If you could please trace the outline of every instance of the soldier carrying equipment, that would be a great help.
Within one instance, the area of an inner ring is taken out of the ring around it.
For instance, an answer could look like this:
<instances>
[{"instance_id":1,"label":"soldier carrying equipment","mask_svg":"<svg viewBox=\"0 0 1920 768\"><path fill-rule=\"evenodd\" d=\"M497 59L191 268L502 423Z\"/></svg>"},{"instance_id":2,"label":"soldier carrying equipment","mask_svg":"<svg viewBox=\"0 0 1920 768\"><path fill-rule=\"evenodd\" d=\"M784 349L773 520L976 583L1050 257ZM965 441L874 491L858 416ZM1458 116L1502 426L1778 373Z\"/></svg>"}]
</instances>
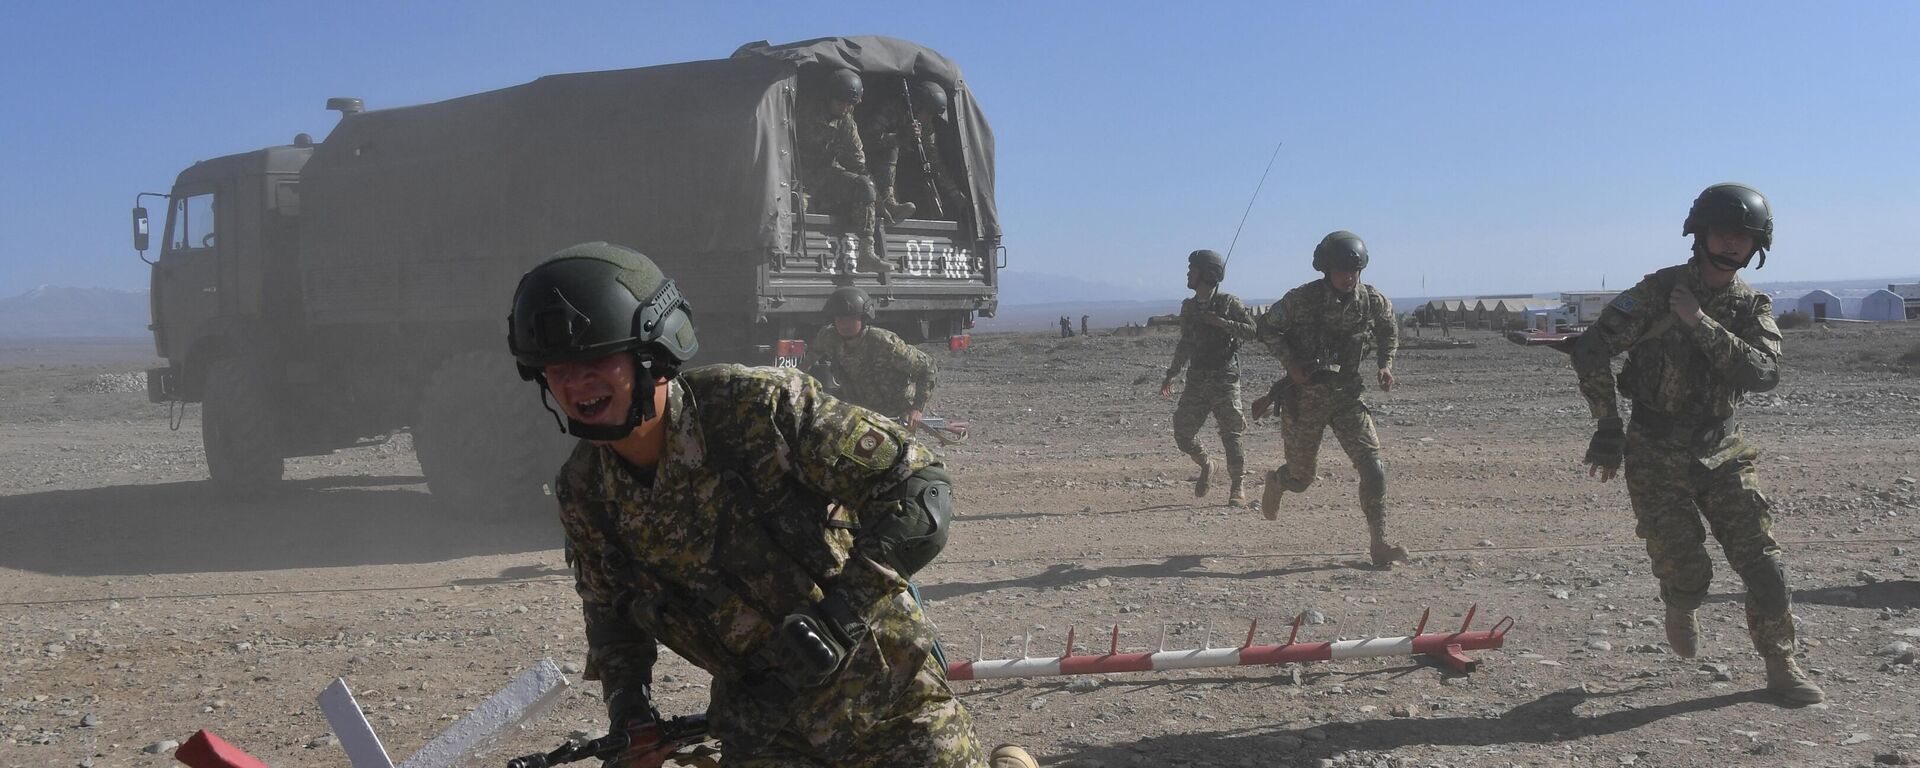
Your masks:
<instances>
[{"instance_id":1,"label":"soldier carrying equipment","mask_svg":"<svg viewBox=\"0 0 1920 768\"><path fill-rule=\"evenodd\" d=\"M946 215L935 180L935 169L928 156L922 134L923 127L919 121L914 106L913 88L904 77L900 79L902 93L913 135L913 146L920 166L928 200L936 216L943 219ZM935 84L923 81L920 85L923 91L930 90L938 94L937 100L923 95L922 101L934 115L939 115L945 111L945 93Z\"/></svg>"}]
</instances>

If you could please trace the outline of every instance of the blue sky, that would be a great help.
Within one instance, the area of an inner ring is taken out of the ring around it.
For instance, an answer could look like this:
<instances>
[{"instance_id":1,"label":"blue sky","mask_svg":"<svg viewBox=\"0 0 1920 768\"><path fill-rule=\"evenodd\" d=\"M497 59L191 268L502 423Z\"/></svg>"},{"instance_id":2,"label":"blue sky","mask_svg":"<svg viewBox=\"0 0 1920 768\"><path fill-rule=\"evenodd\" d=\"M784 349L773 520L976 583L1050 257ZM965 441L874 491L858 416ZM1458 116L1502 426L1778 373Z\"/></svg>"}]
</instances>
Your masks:
<instances>
[{"instance_id":1,"label":"blue sky","mask_svg":"<svg viewBox=\"0 0 1920 768\"><path fill-rule=\"evenodd\" d=\"M1687 256L1679 226L1692 196L1712 181L1745 180L1773 199L1778 233L1774 258L1756 281L1920 275L1920 53L1920 3L1794 3L980 3L932 4L526 3L185 3L10 3L0 39L0 296L47 284L143 288L148 274L129 247L127 212L137 191L161 191L192 161L284 142L302 130L322 137L335 118L322 107L327 96L358 95L374 108L426 102L524 82L544 74L724 57L742 42L881 33L926 43L958 61L997 133L1000 210L1014 269L1111 281L1133 296L1178 296L1189 249L1226 248L1275 142L1286 142L1235 250L1228 290L1270 297L1310 278L1309 250L1326 231L1350 228L1367 238L1375 257L1365 279L1400 296L1613 288Z\"/></svg>"}]
</instances>

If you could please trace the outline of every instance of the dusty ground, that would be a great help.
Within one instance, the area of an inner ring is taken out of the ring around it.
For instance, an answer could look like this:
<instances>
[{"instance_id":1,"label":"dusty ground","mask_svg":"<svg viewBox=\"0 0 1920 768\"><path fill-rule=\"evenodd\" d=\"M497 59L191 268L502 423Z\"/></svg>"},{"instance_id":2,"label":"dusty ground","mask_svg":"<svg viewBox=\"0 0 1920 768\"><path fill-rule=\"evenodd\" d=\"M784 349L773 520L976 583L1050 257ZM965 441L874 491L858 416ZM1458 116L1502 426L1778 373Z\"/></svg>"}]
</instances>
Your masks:
<instances>
[{"instance_id":1,"label":"dusty ground","mask_svg":"<svg viewBox=\"0 0 1920 768\"><path fill-rule=\"evenodd\" d=\"M975 420L977 437L945 452L958 473L965 525L922 583L955 658L1012 656L1030 629L1036 653L1056 653L1071 625L1085 637L1119 624L1124 648L1144 651L1167 625L1172 648L1231 642L1257 617L1263 642L1279 642L1289 617L1310 608L1328 619L1301 632L1309 640L1407 634L1425 605L1445 627L1477 602L1483 621L1512 615L1519 626L1471 677L1401 658L1308 665L1298 678L1274 667L957 685L987 741L1028 744L1048 766L1858 765L1920 757L1920 712L1911 655L1899 664L1897 641L1920 644L1920 489L1920 369L1897 360L1920 341L1919 325L1789 332L1785 384L1746 409L1792 571L1808 661L1832 703L1788 710L1755 695L1762 671L1744 636L1740 586L1721 565L1699 660L1665 654L1655 593L1620 482L1600 486L1576 466L1590 426L1561 356L1480 336L1477 349L1405 351L1399 392L1375 397L1391 477L1394 531L1420 558L1386 571L1361 565L1364 537L1351 469L1330 441L1315 489L1289 497L1280 523L1190 497L1191 465L1170 447L1170 404L1154 393L1172 338L989 336L943 366L942 410ZM286 493L252 502L221 501L204 489L196 407L176 433L126 374L147 365L137 345L122 353L5 348L0 384L0 766L171 765L143 748L209 728L276 766L345 765L312 698L336 676L347 677L398 759L540 657L578 665L584 641L553 524L539 515L519 524L476 523L431 505L404 436L384 446L291 461ZM595 684L583 685L485 764L604 727ZM698 712L707 697L703 675L672 658L659 669L664 711ZM1271 423L1250 432L1257 467L1278 463L1279 434ZM1275 374L1272 362L1249 355L1248 400Z\"/></svg>"}]
</instances>

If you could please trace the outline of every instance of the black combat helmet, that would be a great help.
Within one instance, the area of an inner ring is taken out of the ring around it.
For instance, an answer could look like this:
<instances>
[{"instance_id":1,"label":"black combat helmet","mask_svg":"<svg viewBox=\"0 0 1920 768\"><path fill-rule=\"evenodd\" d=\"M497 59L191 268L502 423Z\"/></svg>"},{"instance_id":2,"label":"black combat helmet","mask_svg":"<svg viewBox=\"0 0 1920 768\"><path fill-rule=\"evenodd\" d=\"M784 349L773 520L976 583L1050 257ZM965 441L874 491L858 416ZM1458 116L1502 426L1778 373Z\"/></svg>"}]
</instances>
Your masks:
<instances>
[{"instance_id":1,"label":"black combat helmet","mask_svg":"<svg viewBox=\"0 0 1920 768\"><path fill-rule=\"evenodd\" d=\"M1313 269L1321 272L1344 271L1360 272L1367 267L1369 260L1368 252L1364 242L1357 234L1340 229L1325 236L1314 249L1312 265Z\"/></svg>"},{"instance_id":2,"label":"black combat helmet","mask_svg":"<svg viewBox=\"0 0 1920 768\"><path fill-rule=\"evenodd\" d=\"M943 116L946 112L948 104L948 98L945 88L936 82L928 80L914 82L912 90L913 105L916 110L923 110L936 117Z\"/></svg>"},{"instance_id":3,"label":"black combat helmet","mask_svg":"<svg viewBox=\"0 0 1920 768\"><path fill-rule=\"evenodd\" d=\"M1205 249L1190 252L1188 259L1190 269L1197 269L1202 278L1216 285L1224 282L1226 266L1225 258L1216 251Z\"/></svg>"},{"instance_id":4,"label":"black combat helmet","mask_svg":"<svg viewBox=\"0 0 1920 768\"><path fill-rule=\"evenodd\" d=\"M1769 203L1761 193L1749 186L1735 183L1723 183L1713 185L1703 190L1693 203L1683 226L1683 235L1695 235L1695 251L1705 253L1702 239L1712 227L1744 229L1753 236L1754 252L1760 255L1758 268L1763 267L1773 234L1773 222ZM1730 263L1715 258L1716 264L1728 269L1744 267L1746 262ZM1754 253L1749 253L1746 258L1750 261Z\"/></svg>"},{"instance_id":5,"label":"black combat helmet","mask_svg":"<svg viewBox=\"0 0 1920 768\"><path fill-rule=\"evenodd\" d=\"M689 307L675 285L650 259L634 250L600 241L563 248L523 275L515 292L509 323L509 347L523 379L541 384L543 401L548 387L542 369L553 364L589 361L624 351L635 355L636 382L633 403L625 425L617 428L567 421L567 431L583 438L608 441L620 439L646 418L654 418L652 390L655 375L671 376L699 351Z\"/></svg>"},{"instance_id":6,"label":"black combat helmet","mask_svg":"<svg viewBox=\"0 0 1920 768\"><path fill-rule=\"evenodd\" d=\"M831 99L851 103L857 103L861 101L864 93L864 85L859 73L849 69L834 69L828 77L828 94Z\"/></svg>"},{"instance_id":7,"label":"black combat helmet","mask_svg":"<svg viewBox=\"0 0 1920 768\"><path fill-rule=\"evenodd\" d=\"M875 306L869 295L861 288L854 286L844 286L835 290L825 303L825 311L831 319L846 316L859 316L867 322L873 322L875 315Z\"/></svg>"}]
</instances>

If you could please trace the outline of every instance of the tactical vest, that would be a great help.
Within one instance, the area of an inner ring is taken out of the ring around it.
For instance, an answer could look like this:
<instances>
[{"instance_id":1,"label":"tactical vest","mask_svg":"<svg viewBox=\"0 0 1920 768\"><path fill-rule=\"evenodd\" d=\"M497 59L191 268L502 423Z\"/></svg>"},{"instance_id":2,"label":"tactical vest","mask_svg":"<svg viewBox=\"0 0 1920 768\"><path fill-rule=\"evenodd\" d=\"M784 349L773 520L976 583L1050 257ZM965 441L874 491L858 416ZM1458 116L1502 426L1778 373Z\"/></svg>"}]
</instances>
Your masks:
<instances>
[{"instance_id":1,"label":"tactical vest","mask_svg":"<svg viewBox=\"0 0 1920 768\"><path fill-rule=\"evenodd\" d=\"M1190 328L1194 334L1189 352L1188 365L1190 372L1237 373L1239 365L1237 353L1242 342L1224 329L1211 327L1200 321L1199 313L1210 312L1230 321L1227 311L1230 295L1217 291L1203 304L1189 298L1183 302L1183 329Z\"/></svg>"}]
</instances>

